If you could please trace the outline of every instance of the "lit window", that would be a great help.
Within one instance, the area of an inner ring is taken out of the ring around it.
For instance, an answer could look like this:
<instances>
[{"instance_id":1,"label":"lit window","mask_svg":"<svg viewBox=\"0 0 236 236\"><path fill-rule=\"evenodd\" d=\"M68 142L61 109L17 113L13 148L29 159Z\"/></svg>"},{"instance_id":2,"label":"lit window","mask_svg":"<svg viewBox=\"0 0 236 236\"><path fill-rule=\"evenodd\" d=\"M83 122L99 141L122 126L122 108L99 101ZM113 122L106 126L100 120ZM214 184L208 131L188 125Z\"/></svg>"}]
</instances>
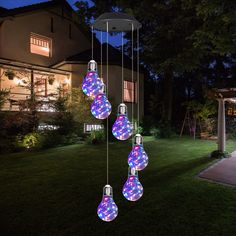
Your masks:
<instances>
[{"instance_id":1,"label":"lit window","mask_svg":"<svg viewBox=\"0 0 236 236\"><path fill-rule=\"evenodd\" d=\"M42 56L50 57L51 55L51 48L52 40L46 37L35 34L31 34L30 39L30 52L35 54L44 55Z\"/></svg>"},{"instance_id":2,"label":"lit window","mask_svg":"<svg viewBox=\"0 0 236 236\"><path fill-rule=\"evenodd\" d=\"M124 81L124 101L127 102L135 102L135 83L133 82L128 81Z\"/></svg>"},{"instance_id":3,"label":"lit window","mask_svg":"<svg viewBox=\"0 0 236 236\"><path fill-rule=\"evenodd\" d=\"M104 128L103 125L99 124L86 124L85 122L84 127L84 133L86 133L97 130L102 130Z\"/></svg>"}]
</instances>

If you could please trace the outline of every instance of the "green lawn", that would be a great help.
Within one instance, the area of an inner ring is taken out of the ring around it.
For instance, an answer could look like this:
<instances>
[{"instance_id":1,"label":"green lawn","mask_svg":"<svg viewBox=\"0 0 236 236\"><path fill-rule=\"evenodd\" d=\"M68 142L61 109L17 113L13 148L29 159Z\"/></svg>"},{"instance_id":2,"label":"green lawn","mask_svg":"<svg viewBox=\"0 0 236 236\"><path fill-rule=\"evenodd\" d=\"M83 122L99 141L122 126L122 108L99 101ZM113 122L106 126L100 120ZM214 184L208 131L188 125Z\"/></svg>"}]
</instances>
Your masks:
<instances>
[{"instance_id":1,"label":"green lawn","mask_svg":"<svg viewBox=\"0 0 236 236\"><path fill-rule=\"evenodd\" d=\"M219 236L231 236L236 235L236 189L202 181L194 177L198 172L214 161L208 157L209 152L216 149L216 142L184 139L160 140L156 141L146 136L145 141L145 148L149 156L149 165L139 176L144 188L144 196L137 202L129 202L123 198L121 190L127 175L127 156L130 150L130 143L124 142L110 144L110 183L113 187L115 200L119 208L119 214L116 220L110 223L103 222L96 216L96 209L102 197L102 189L106 182L106 150L105 145L99 146L77 145L56 148L36 153L22 153L0 156L0 236L28 235L37 236L54 235L58 236L63 235L100 235L119 235L126 236L139 235L162 236ZM236 149L236 143L229 142L228 147L229 152Z\"/></svg>"}]
</instances>

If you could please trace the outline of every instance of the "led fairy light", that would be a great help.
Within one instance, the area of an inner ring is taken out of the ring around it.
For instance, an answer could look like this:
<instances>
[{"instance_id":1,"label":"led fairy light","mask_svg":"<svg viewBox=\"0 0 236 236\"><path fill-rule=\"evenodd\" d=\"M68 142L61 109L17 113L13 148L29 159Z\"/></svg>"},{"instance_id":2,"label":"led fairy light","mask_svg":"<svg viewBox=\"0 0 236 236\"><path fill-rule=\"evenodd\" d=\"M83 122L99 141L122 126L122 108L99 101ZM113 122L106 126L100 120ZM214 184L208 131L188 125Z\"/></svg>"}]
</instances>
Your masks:
<instances>
[{"instance_id":1,"label":"led fairy light","mask_svg":"<svg viewBox=\"0 0 236 236\"><path fill-rule=\"evenodd\" d=\"M106 93L106 87L107 86L103 85L102 88L99 93L94 100L91 106L91 112L94 117L98 119L105 119L110 115L111 111L111 105L107 98Z\"/></svg>"},{"instance_id":2,"label":"led fairy light","mask_svg":"<svg viewBox=\"0 0 236 236\"><path fill-rule=\"evenodd\" d=\"M132 168L134 168L139 171L143 170L148 164L148 157L144 149L143 144L143 139L141 135L140 134L136 134L134 138L134 143L131 151L128 157L128 165Z\"/></svg>"},{"instance_id":3,"label":"led fairy light","mask_svg":"<svg viewBox=\"0 0 236 236\"><path fill-rule=\"evenodd\" d=\"M117 217L118 213L118 208L113 199L113 190L111 186L109 185L105 185L105 186L103 189L103 195L102 200L97 209L97 213L100 219L101 219L104 221L109 222L113 220Z\"/></svg>"},{"instance_id":4,"label":"led fairy light","mask_svg":"<svg viewBox=\"0 0 236 236\"><path fill-rule=\"evenodd\" d=\"M100 91L103 84L102 80L98 77L97 67L97 63L93 59L93 25L92 28L92 60L90 60L88 64L88 68L87 73L83 80L82 85L82 89L84 93L88 96L95 97L99 92Z\"/></svg>"},{"instance_id":5,"label":"led fairy light","mask_svg":"<svg viewBox=\"0 0 236 236\"><path fill-rule=\"evenodd\" d=\"M124 197L128 200L131 201L136 201L140 199L142 197L143 193L143 189L142 185L139 180L138 177L138 172L136 169L132 168L129 167L128 172L128 176L127 180L124 185L123 188L122 192Z\"/></svg>"},{"instance_id":6,"label":"led fairy light","mask_svg":"<svg viewBox=\"0 0 236 236\"><path fill-rule=\"evenodd\" d=\"M132 125L128 119L127 112L127 106L123 103L121 103L118 107L118 111L117 118L112 128L112 132L114 136L115 137L120 140L126 140L132 135L133 129Z\"/></svg>"},{"instance_id":7,"label":"led fairy light","mask_svg":"<svg viewBox=\"0 0 236 236\"><path fill-rule=\"evenodd\" d=\"M104 221L109 222L113 220L117 217L118 213L118 208L114 201L113 196L113 190L111 186L109 184L109 138L108 133L109 121L107 116L107 119L107 165L107 184L103 189L103 195L102 200L99 205L97 209L97 213L99 218ZM107 21L106 23L107 29L107 65L106 70L107 68L107 93L108 95L109 81L109 76L108 71L109 73L108 60L108 30L109 26Z\"/></svg>"}]
</instances>

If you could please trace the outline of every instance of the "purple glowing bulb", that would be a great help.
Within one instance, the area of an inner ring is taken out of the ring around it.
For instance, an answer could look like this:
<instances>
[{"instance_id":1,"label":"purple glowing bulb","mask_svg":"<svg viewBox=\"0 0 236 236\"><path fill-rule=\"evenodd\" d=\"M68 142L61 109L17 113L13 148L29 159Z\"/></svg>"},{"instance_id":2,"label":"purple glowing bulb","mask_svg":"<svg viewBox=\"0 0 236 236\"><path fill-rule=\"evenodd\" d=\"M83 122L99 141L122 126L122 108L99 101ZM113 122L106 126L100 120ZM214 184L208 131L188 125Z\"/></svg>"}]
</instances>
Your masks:
<instances>
[{"instance_id":1,"label":"purple glowing bulb","mask_svg":"<svg viewBox=\"0 0 236 236\"><path fill-rule=\"evenodd\" d=\"M138 171L133 168L130 168L129 166L129 171L127 180L124 185L123 188L122 192L124 197L128 200L131 201L136 201L140 199L142 197L143 193L143 189L142 185L139 180L138 177Z\"/></svg>"},{"instance_id":2,"label":"purple glowing bulb","mask_svg":"<svg viewBox=\"0 0 236 236\"><path fill-rule=\"evenodd\" d=\"M124 104L120 104L118 108L118 115L116 120L112 128L112 132L115 138L116 138L119 140L126 140L131 136L133 131L133 127L131 123L128 119L127 114L127 106Z\"/></svg>"},{"instance_id":3,"label":"purple glowing bulb","mask_svg":"<svg viewBox=\"0 0 236 236\"><path fill-rule=\"evenodd\" d=\"M143 139L141 135L140 134L136 134L134 138L134 144L130 153L128 157L128 164L130 167L135 169L139 171L143 170L148 164L148 157L143 147Z\"/></svg>"},{"instance_id":4,"label":"purple glowing bulb","mask_svg":"<svg viewBox=\"0 0 236 236\"><path fill-rule=\"evenodd\" d=\"M97 213L100 219L104 221L109 222L113 220L117 217L118 213L118 208L113 199L113 193L112 188L110 185L106 185L103 189L103 195L102 200L99 205L97 209Z\"/></svg>"},{"instance_id":5,"label":"purple glowing bulb","mask_svg":"<svg viewBox=\"0 0 236 236\"><path fill-rule=\"evenodd\" d=\"M83 80L82 85L82 89L84 93L88 96L90 96L94 97L98 94L102 87L103 83L101 79L99 77L98 79L97 67L97 63L93 60L91 60L88 64L88 71L86 75Z\"/></svg>"},{"instance_id":6,"label":"purple glowing bulb","mask_svg":"<svg viewBox=\"0 0 236 236\"><path fill-rule=\"evenodd\" d=\"M96 97L91 106L91 112L94 117L98 119L105 119L110 115L111 111L111 105L106 96L105 91L105 85L102 86L102 91L100 91L98 95Z\"/></svg>"}]
</instances>

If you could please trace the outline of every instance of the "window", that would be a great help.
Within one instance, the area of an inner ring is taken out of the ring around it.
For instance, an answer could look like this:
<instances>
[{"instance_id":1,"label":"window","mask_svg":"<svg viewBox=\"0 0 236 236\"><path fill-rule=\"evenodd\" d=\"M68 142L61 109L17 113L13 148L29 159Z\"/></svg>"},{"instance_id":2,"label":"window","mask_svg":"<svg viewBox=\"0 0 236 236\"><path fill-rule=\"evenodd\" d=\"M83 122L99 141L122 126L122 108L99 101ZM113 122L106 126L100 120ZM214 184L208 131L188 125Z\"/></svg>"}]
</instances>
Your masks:
<instances>
[{"instance_id":1,"label":"window","mask_svg":"<svg viewBox=\"0 0 236 236\"><path fill-rule=\"evenodd\" d=\"M104 128L103 125L99 124L88 124L84 123L84 133L86 133L96 130L102 130Z\"/></svg>"},{"instance_id":2,"label":"window","mask_svg":"<svg viewBox=\"0 0 236 236\"><path fill-rule=\"evenodd\" d=\"M124 101L127 102L135 102L135 83L133 82L128 81L124 81Z\"/></svg>"},{"instance_id":3,"label":"window","mask_svg":"<svg viewBox=\"0 0 236 236\"><path fill-rule=\"evenodd\" d=\"M30 52L36 54L38 54L44 56L49 57L51 56L52 40L46 37L35 34L31 34L30 39Z\"/></svg>"}]
</instances>

